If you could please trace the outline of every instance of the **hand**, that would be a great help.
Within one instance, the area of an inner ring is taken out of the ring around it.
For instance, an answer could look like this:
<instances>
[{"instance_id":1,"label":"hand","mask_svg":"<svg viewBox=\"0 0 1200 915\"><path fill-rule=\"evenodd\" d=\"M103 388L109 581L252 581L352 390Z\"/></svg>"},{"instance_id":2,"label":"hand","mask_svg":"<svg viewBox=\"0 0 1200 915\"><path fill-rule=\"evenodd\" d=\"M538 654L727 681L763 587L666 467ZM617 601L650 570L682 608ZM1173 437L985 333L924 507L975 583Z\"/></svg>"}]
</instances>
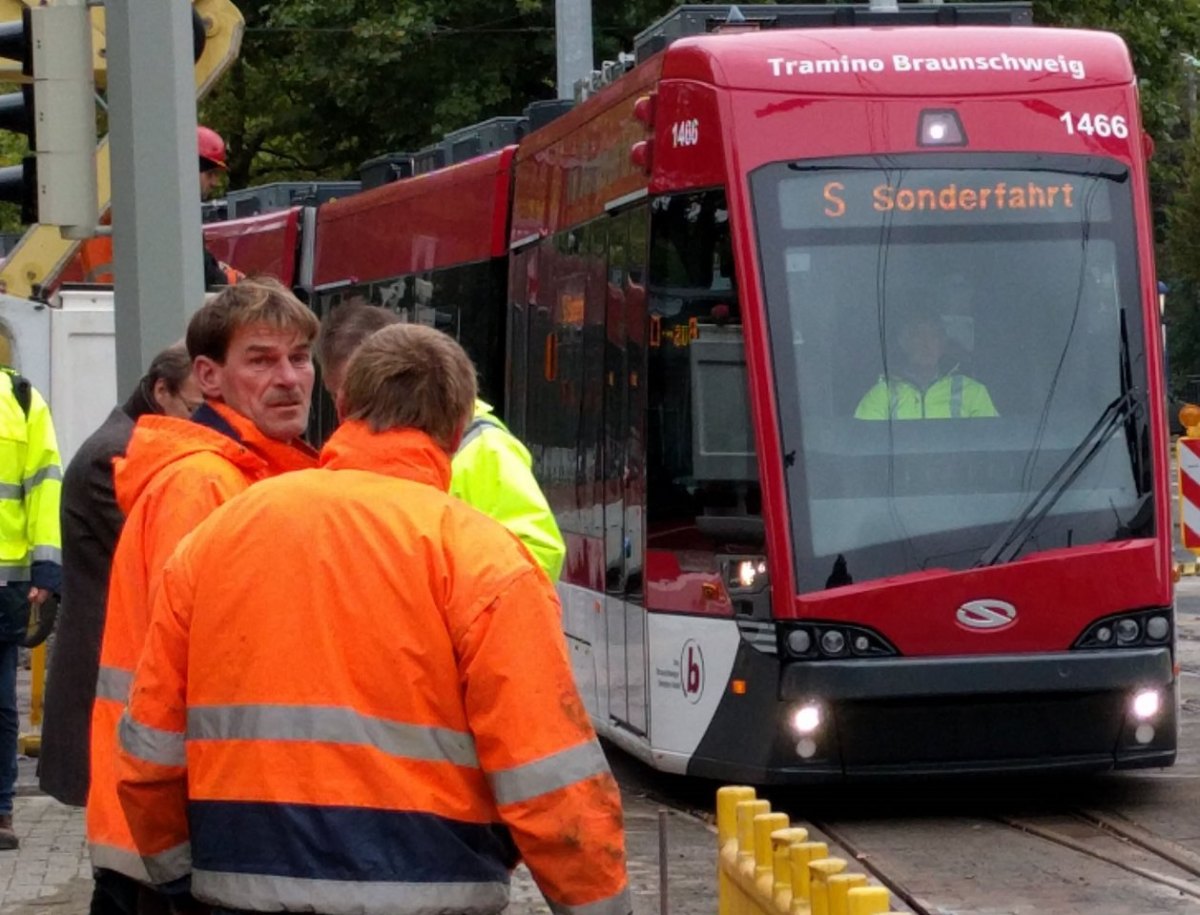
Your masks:
<instances>
[{"instance_id":1,"label":"hand","mask_svg":"<svg viewBox=\"0 0 1200 915\"><path fill-rule=\"evenodd\" d=\"M41 588L34 586L29 590L28 599L32 608L37 609L49 598L51 594L50 590Z\"/></svg>"}]
</instances>

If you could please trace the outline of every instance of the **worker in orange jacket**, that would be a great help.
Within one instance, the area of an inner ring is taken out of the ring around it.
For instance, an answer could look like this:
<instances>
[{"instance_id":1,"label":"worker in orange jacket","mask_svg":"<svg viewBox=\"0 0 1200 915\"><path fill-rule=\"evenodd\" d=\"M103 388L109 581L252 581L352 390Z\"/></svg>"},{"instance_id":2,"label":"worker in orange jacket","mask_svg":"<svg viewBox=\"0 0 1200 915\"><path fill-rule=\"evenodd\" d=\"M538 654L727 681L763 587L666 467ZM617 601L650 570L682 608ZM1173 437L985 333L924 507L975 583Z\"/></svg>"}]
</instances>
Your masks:
<instances>
[{"instance_id":1,"label":"worker in orange jacket","mask_svg":"<svg viewBox=\"0 0 1200 915\"><path fill-rule=\"evenodd\" d=\"M321 468L261 483L218 510L184 541L168 563L120 732L119 793L138 849L159 883L189 888L196 899L225 911L284 911L344 915L499 912L507 906L509 873L522 856L555 913L630 915L620 796L573 680L553 588L523 545L495 522L449 495L450 457L472 415L476 390L474 366L455 340L425 325L400 324L375 333L354 355L338 399L344 421L321 452Z\"/></svg>"},{"instance_id":2,"label":"worker in orange jacket","mask_svg":"<svg viewBox=\"0 0 1200 915\"><path fill-rule=\"evenodd\" d=\"M253 483L282 472L316 467L316 453L298 438L306 428L314 379L311 351L319 325L314 315L279 282L261 279L229 287L201 308L189 322L186 341L195 376L206 401L187 420L161 416L145 417L138 421L125 457L114 462L116 497L127 518L114 555L91 731L91 776L86 815L87 836L97 882L95 897L104 913L133 913L139 905L156 909L139 885L153 881L136 848L117 797L115 763L118 722L128 696L132 672L142 649L149 623L151 602L163 565L181 539L217 507Z\"/></svg>"}]
</instances>

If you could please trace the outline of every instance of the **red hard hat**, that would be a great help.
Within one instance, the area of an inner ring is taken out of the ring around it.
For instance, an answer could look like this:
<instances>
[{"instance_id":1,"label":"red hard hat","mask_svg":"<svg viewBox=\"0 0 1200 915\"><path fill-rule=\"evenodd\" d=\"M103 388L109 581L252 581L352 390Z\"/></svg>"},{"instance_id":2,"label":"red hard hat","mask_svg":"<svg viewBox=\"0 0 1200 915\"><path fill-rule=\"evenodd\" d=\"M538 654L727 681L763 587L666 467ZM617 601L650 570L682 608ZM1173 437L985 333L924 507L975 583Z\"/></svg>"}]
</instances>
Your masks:
<instances>
[{"instance_id":1,"label":"red hard hat","mask_svg":"<svg viewBox=\"0 0 1200 915\"><path fill-rule=\"evenodd\" d=\"M199 158L208 161L222 169L227 169L225 143L220 135L212 129L202 125L197 126L197 137Z\"/></svg>"}]
</instances>

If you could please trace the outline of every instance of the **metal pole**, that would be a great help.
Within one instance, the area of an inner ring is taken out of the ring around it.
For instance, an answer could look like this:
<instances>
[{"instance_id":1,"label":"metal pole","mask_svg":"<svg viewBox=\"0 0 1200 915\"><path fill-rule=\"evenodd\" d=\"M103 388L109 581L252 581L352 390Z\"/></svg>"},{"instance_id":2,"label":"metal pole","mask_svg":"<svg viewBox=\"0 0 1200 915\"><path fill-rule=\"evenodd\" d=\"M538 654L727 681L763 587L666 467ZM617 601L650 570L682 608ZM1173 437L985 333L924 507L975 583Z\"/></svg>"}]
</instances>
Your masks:
<instances>
[{"instance_id":1,"label":"metal pole","mask_svg":"<svg viewBox=\"0 0 1200 915\"><path fill-rule=\"evenodd\" d=\"M574 98L574 85L577 80L588 77L594 68L591 0L555 0L556 21L557 73L558 99L570 99Z\"/></svg>"},{"instance_id":2,"label":"metal pole","mask_svg":"<svg viewBox=\"0 0 1200 915\"><path fill-rule=\"evenodd\" d=\"M669 915L668 859L668 810L661 807L658 812L660 898L659 915Z\"/></svg>"},{"instance_id":3,"label":"metal pole","mask_svg":"<svg viewBox=\"0 0 1200 915\"><path fill-rule=\"evenodd\" d=\"M106 27L113 214L115 319L118 391L131 391L154 355L182 335L188 317L203 303L203 279L191 7L185 0L106 0Z\"/></svg>"}]
</instances>

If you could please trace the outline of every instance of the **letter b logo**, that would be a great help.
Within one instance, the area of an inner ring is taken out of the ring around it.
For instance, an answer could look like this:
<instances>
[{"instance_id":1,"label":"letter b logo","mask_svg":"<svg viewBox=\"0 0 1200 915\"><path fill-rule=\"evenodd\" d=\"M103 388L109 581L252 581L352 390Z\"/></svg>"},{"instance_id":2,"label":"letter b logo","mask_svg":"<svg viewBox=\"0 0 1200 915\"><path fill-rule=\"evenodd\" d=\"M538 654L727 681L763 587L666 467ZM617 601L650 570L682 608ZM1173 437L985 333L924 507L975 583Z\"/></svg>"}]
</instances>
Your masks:
<instances>
[{"instance_id":1,"label":"letter b logo","mask_svg":"<svg viewBox=\"0 0 1200 915\"><path fill-rule=\"evenodd\" d=\"M688 640L683 647L680 660L682 690L686 698L693 704L698 703L703 693L704 685L704 666L703 657L700 645L694 640Z\"/></svg>"}]
</instances>

